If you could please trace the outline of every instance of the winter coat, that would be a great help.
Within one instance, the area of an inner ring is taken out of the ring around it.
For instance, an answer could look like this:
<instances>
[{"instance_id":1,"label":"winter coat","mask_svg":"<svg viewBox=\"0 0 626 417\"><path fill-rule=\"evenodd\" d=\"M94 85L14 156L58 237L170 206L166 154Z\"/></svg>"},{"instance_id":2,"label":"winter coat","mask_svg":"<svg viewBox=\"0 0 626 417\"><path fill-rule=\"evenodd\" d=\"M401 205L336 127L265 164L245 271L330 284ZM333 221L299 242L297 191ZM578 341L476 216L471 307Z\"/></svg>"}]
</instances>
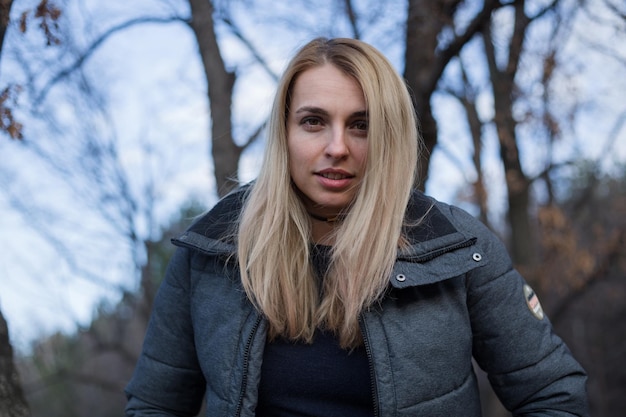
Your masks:
<instances>
[{"instance_id":1,"label":"winter coat","mask_svg":"<svg viewBox=\"0 0 626 417\"><path fill-rule=\"evenodd\" d=\"M503 245L486 227L462 210L436 201L416 191L412 197L406 218L424 220L404 230L412 245L399 253L390 280L390 288L383 301L361 314L360 323L371 372L373 396L377 417L421 416L470 417L481 415L478 385L471 358L487 373L491 384L504 406L517 416L588 416L585 390L586 374L560 338L556 336L535 295L515 269ZM127 387L127 416L195 416L206 394L207 416L254 416L268 323L248 300L240 282L233 254L232 226L241 208L244 192L240 190L226 197L174 242L178 247L156 298L143 349L133 377Z\"/></svg>"}]
</instances>

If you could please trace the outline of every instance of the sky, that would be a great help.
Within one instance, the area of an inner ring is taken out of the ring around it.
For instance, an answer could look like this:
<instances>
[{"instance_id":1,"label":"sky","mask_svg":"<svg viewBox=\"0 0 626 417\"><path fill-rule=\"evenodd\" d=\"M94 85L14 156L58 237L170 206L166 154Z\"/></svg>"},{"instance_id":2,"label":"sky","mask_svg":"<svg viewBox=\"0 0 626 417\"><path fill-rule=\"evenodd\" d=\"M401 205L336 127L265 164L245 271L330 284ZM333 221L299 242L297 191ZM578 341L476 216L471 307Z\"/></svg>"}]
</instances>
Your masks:
<instances>
[{"instance_id":1,"label":"sky","mask_svg":"<svg viewBox=\"0 0 626 417\"><path fill-rule=\"evenodd\" d=\"M79 123L93 123L94 134L119 146L121 164L129 176L130 193L138 199L141 214L132 219L144 237L157 237L159 226L166 224L183 203L194 197L210 207L216 200L208 146L209 119L202 71L192 33L183 23L135 27L108 39L86 62L86 75L98 81L98 90L110 107L110 117L91 120L61 91L53 90L44 110L57 112L65 122L57 133L46 130L46 124L30 120L26 130L30 137L63 149L61 162L69 167L80 159ZM33 156L32 151L0 137L0 154L4 156L0 174L0 308L7 319L13 343L24 352L36 337L56 331L73 332L77 323L86 326L102 299L115 303L119 286L132 290L137 285L131 248L116 229L90 206L94 198L89 180L82 181L71 169L63 176ZM624 63L594 55L578 56L572 51L571 71L554 86L566 97L581 97L583 108L575 126L565 126L566 133L576 137L576 147L566 141L555 148L564 160L577 151L592 158L600 158L603 144L624 108L623 93L626 89ZM457 102L443 93L433 97L434 112L439 121L440 147L433 152L427 192L439 199L459 204L471 211L474 207L458 200L474 177L470 159L472 150ZM234 102L235 135L243 138L265 119L270 107L275 81L253 61L240 42L225 26L219 26L220 44L227 63L239 71ZM234 16L246 28L276 74L280 72L293 52L311 37L332 30L314 20L333 22L331 10L313 16L303 14L300 28L284 27L262 17L270 10L247 13L241 2ZM76 39L78 49L97 34L128 17L148 12L159 15L186 14L184 2L169 1L103 2L88 0L68 11L80 36ZM368 13L381 16L381 23L370 30L365 38L383 51L398 69L402 69L401 31L389 32L390 21L404 17L391 6ZM486 132L484 159L494 221L501 217L507 204L494 132ZM262 142L242 155L241 180L253 180L260 162ZM610 157L603 160L607 171L626 161L626 129L620 128ZM23 77L13 55L4 54L0 63L0 86ZM541 169L540 147L530 139L522 157L530 171ZM41 39L30 33L22 37L13 32L6 40L25 43L17 50L28 51L28 43L40 45ZM143 196L148 185L157 202L152 223L141 209L148 208ZM479 97L481 117L490 119L491 98L485 94ZM53 75L41 63L35 80L42 84ZM591 41L587 33L583 32L572 39L570 49ZM28 6L28 0L16 1L16 14ZM71 250L71 256L65 258L59 255L59 246ZM626 43L622 43L621 57L626 61ZM481 66L473 66L476 78L480 76ZM346 28L332 27L335 36ZM573 104L565 101L561 107L565 111ZM19 207L11 198L16 196L23 202ZM66 259L80 266L80 274ZM105 284L92 277L106 276ZM542 46L535 44L531 50L538 52ZM278 15L283 11L275 8L270 11ZM599 104L590 100L602 96ZM79 193L70 184L78 185Z\"/></svg>"}]
</instances>

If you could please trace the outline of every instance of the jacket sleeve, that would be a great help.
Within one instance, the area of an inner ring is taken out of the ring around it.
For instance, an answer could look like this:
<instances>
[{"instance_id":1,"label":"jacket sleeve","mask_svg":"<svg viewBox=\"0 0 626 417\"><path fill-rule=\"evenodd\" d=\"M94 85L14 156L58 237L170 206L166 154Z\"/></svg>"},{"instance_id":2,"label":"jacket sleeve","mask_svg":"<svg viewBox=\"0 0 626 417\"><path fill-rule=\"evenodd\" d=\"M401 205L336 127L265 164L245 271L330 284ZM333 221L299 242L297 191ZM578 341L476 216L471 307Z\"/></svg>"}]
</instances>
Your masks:
<instances>
[{"instance_id":1,"label":"jacket sleeve","mask_svg":"<svg viewBox=\"0 0 626 417\"><path fill-rule=\"evenodd\" d=\"M499 239L482 224L458 209L452 209L455 218L471 229L470 233L478 237L477 246L485 264L468 274L468 305L473 335L473 354L478 364L486 373L495 392L505 407L516 416L587 416L586 374L562 340L554 333L548 318L544 315L537 297L518 272L513 267L509 256Z\"/></svg>"},{"instance_id":2,"label":"jacket sleeve","mask_svg":"<svg viewBox=\"0 0 626 417\"><path fill-rule=\"evenodd\" d=\"M190 283L188 251L179 247L170 261L165 278L156 296L142 351L131 380L125 390L128 401L126 408L126 417L173 417L196 416L201 407L205 388L205 381L198 362L190 313Z\"/></svg>"}]
</instances>

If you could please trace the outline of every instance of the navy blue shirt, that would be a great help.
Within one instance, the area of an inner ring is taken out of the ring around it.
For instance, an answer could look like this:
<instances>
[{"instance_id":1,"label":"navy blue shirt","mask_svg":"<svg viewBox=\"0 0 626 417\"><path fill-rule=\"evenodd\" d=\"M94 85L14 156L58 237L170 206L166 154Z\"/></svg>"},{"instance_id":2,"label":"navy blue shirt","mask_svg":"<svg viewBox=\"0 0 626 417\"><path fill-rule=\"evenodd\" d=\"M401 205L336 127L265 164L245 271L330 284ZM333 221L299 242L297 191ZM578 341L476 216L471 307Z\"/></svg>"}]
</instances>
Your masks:
<instances>
[{"instance_id":1,"label":"navy blue shirt","mask_svg":"<svg viewBox=\"0 0 626 417\"><path fill-rule=\"evenodd\" d=\"M330 332L319 330L315 332L314 343L295 342L280 338L267 343L264 351L256 417L304 417L345 417L374 417L373 393L368 358L364 348L360 347L350 351L341 348L336 336ZM328 264L329 247L314 247L313 252L313 263L319 276L323 276L323 272Z\"/></svg>"}]
</instances>

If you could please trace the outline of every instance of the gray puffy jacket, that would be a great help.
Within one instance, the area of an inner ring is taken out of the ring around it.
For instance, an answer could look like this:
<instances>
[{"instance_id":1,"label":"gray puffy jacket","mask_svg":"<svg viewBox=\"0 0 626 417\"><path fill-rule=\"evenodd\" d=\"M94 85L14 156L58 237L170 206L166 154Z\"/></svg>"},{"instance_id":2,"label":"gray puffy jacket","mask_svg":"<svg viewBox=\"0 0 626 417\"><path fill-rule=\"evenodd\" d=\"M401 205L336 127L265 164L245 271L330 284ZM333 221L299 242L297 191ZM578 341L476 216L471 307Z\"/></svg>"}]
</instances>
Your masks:
<instances>
[{"instance_id":1,"label":"gray puffy jacket","mask_svg":"<svg viewBox=\"0 0 626 417\"><path fill-rule=\"evenodd\" d=\"M437 202L416 191L409 206L408 218L416 219L428 212L423 222L405 231L413 246L399 254L390 281L390 290L382 303L363 313L360 322L370 366L376 415L381 417L420 416L470 417L481 415L478 387L472 364L472 357L487 374L495 391L504 405L516 416L588 416L585 387L586 375L560 338L555 335L534 294L512 266L508 255L498 239L478 221L460 209ZM155 302L142 353L132 379L127 387L127 416L195 416L206 394L207 416L254 416L267 324L246 298L230 255L235 249L233 241L227 238L241 207L245 191L238 191L226 197L174 242L179 247L171 261Z\"/></svg>"}]
</instances>

